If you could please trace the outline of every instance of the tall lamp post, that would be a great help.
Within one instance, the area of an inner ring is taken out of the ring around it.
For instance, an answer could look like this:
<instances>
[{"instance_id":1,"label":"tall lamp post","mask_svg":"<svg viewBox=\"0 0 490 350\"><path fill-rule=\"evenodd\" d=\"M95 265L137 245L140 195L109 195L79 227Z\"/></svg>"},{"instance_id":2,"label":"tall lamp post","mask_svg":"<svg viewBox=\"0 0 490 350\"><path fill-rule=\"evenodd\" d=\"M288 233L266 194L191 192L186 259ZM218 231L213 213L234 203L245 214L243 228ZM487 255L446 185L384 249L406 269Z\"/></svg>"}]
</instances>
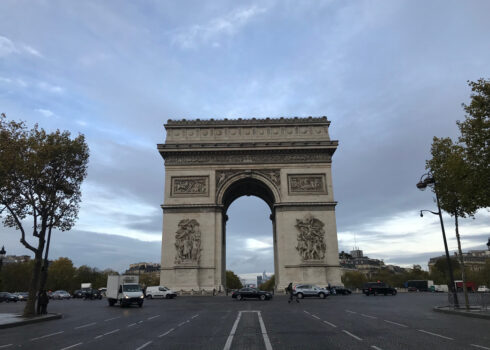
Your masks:
<instances>
[{"instance_id":1,"label":"tall lamp post","mask_svg":"<svg viewBox=\"0 0 490 350\"><path fill-rule=\"evenodd\" d=\"M455 307L459 307L458 297L456 292L454 279L452 266L447 243L445 231L439 199L437 191L436 182L434 178L430 172L423 175L422 176L419 181L416 185L419 190L424 190L430 185L434 186L434 190L438 211L434 212L429 210L420 210L420 216L423 217L423 212L429 212L435 215L439 216L442 233L445 250L445 253L449 272L450 282L450 288L453 295Z\"/></svg>"},{"instance_id":2,"label":"tall lamp post","mask_svg":"<svg viewBox=\"0 0 490 350\"><path fill-rule=\"evenodd\" d=\"M4 289L3 288L1 277L1 271L3 264L3 260L6 254L6 252L4 248L4 246L2 246L2 249L0 251L0 290Z\"/></svg>"}]
</instances>

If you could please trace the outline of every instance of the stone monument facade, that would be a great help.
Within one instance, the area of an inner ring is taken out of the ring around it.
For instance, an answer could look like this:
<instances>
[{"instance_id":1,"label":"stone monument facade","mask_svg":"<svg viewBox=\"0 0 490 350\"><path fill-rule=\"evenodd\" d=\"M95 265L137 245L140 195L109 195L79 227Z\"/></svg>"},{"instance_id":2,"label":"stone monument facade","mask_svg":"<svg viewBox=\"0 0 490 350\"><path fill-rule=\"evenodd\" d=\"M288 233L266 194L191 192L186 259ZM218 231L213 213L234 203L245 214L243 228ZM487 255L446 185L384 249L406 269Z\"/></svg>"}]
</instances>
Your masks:
<instances>
[{"instance_id":1,"label":"stone monument facade","mask_svg":"<svg viewBox=\"0 0 490 350\"><path fill-rule=\"evenodd\" d=\"M339 142L330 140L328 127L330 123L326 117L299 118L215 120L169 120L165 126L167 136L164 144L159 144L158 149L165 162L165 191L164 195L161 276L161 284L176 290L224 290L226 281L226 225L228 208L234 200L244 195L254 195L264 200L270 208L273 225L274 257L276 289L282 290L290 283L313 283L321 286L341 284L334 202L331 171L332 157Z\"/></svg>"}]
</instances>

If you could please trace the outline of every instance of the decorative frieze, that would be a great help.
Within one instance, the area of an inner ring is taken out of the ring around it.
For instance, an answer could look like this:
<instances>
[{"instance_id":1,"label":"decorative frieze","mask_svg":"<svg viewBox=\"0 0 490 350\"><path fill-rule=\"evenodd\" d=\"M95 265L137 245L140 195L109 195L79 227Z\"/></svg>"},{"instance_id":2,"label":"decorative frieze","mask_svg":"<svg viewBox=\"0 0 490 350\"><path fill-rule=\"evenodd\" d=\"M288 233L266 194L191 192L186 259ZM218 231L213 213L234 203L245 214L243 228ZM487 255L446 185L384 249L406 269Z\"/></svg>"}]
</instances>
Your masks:
<instances>
[{"instance_id":1,"label":"decorative frieze","mask_svg":"<svg viewBox=\"0 0 490 350\"><path fill-rule=\"evenodd\" d=\"M244 154L238 153L229 153L225 152L221 153L215 152L194 152L190 153L178 152L170 152L165 154L165 165L209 165L249 164L276 164L280 163L284 164L293 163L331 163L331 155L326 152L296 152L263 153L248 153Z\"/></svg>"},{"instance_id":2,"label":"decorative frieze","mask_svg":"<svg viewBox=\"0 0 490 350\"><path fill-rule=\"evenodd\" d=\"M199 196L209 196L209 176L189 176L187 177L171 177L171 196L174 197Z\"/></svg>"},{"instance_id":3,"label":"decorative frieze","mask_svg":"<svg viewBox=\"0 0 490 350\"><path fill-rule=\"evenodd\" d=\"M201 237L200 224L194 219L184 219L179 222L177 231L175 237L175 245L176 249L175 262L177 264L199 264L201 253Z\"/></svg>"},{"instance_id":4,"label":"decorative frieze","mask_svg":"<svg viewBox=\"0 0 490 350\"><path fill-rule=\"evenodd\" d=\"M326 250L325 237L325 232L323 228L325 225L323 222L311 215L307 215L303 220L296 219L296 224L295 226L298 231L297 240L298 242L296 248L301 257L302 261L306 262L309 261L316 261L324 259Z\"/></svg>"},{"instance_id":5,"label":"decorative frieze","mask_svg":"<svg viewBox=\"0 0 490 350\"><path fill-rule=\"evenodd\" d=\"M325 174L288 174L288 186L289 194L316 194L327 194Z\"/></svg>"}]
</instances>

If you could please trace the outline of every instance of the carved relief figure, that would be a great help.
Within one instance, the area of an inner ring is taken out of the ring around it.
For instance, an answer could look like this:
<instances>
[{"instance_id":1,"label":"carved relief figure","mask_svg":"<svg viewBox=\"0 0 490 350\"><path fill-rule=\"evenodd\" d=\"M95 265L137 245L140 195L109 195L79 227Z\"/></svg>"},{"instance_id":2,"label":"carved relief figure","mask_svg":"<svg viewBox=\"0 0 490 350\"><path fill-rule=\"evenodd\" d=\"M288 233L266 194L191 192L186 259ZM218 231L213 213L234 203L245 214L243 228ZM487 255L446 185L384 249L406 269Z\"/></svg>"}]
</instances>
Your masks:
<instances>
[{"instance_id":1,"label":"carved relief figure","mask_svg":"<svg viewBox=\"0 0 490 350\"><path fill-rule=\"evenodd\" d=\"M189 263L199 264L201 252L201 233L198 222L194 219L183 219L178 224L179 228L176 233L176 243L175 241L176 253L175 262L176 264Z\"/></svg>"},{"instance_id":2,"label":"carved relief figure","mask_svg":"<svg viewBox=\"0 0 490 350\"><path fill-rule=\"evenodd\" d=\"M290 193L321 193L326 191L325 186L324 175L289 175L289 189Z\"/></svg>"},{"instance_id":3,"label":"carved relief figure","mask_svg":"<svg viewBox=\"0 0 490 350\"><path fill-rule=\"evenodd\" d=\"M207 177L197 177L193 178L172 178L172 195L206 195L208 190L207 183Z\"/></svg>"},{"instance_id":4,"label":"carved relief figure","mask_svg":"<svg viewBox=\"0 0 490 350\"><path fill-rule=\"evenodd\" d=\"M325 232L323 228L324 227L324 223L318 219L310 215L309 215L304 218L304 220L296 219L296 224L295 226L299 232L297 238L298 243L296 248L301 256L303 261L316 260L320 260L324 258L326 249L326 245L324 240Z\"/></svg>"}]
</instances>

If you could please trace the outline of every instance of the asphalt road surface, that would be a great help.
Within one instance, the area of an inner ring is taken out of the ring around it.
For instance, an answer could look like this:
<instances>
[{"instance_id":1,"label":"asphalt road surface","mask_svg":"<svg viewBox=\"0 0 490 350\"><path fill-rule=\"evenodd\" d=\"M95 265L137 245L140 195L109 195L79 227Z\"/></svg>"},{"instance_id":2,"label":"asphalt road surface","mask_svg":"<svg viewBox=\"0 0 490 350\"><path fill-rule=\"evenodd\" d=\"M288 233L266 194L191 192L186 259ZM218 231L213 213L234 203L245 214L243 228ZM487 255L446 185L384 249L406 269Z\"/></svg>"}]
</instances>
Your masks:
<instances>
[{"instance_id":1,"label":"asphalt road surface","mask_svg":"<svg viewBox=\"0 0 490 350\"><path fill-rule=\"evenodd\" d=\"M414 293L400 293L395 296L368 296L361 295L331 296L326 299L306 299L288 305L286 296L276 296L272 301L237 301L227 297L178 297L173 300L146 300L142 308L135 307L123 308L117 306L109 307L106 300L94 301L72 300L50 301L48 311L63 313L63 319L0 330L0 349L50 349L67 350L98 349L131 350L170 349L333 349L373 349L377 350L406 349L490 349L490 320L485 320L432 312L433 306L446 304L446 294ZM20 312L25 304L19 303L0 303L0 312Z\"/></svg>"}]
</instances>

